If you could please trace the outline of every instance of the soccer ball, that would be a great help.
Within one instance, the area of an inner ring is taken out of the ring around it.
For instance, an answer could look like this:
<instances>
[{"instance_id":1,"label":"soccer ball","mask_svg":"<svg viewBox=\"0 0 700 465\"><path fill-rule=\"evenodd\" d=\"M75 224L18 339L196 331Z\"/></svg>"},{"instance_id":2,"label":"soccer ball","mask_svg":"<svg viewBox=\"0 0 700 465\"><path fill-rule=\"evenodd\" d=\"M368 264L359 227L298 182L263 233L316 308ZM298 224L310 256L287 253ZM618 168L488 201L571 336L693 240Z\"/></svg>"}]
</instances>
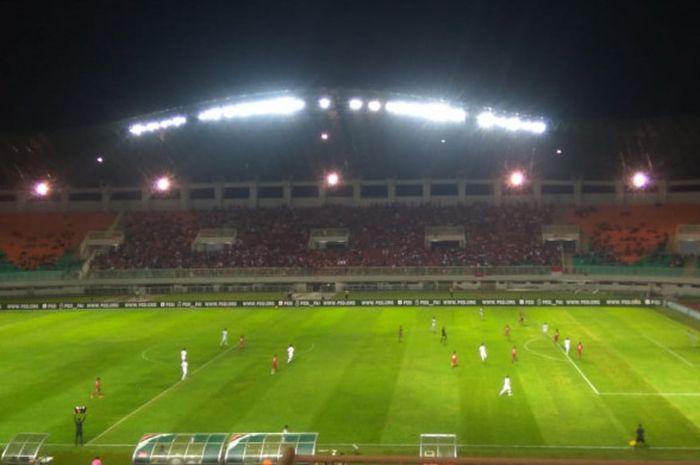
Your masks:
<instances>
[{"instance_id":1,"label":"soccer ball","mask_svg":"<svg viewBox=\"0 0 700 465\"><path fill-rule=\"evenodd\" d=\"M636 446L636 440L630 440L629 443L629 445L633 447Z\"/></svg>"}]
</instances>

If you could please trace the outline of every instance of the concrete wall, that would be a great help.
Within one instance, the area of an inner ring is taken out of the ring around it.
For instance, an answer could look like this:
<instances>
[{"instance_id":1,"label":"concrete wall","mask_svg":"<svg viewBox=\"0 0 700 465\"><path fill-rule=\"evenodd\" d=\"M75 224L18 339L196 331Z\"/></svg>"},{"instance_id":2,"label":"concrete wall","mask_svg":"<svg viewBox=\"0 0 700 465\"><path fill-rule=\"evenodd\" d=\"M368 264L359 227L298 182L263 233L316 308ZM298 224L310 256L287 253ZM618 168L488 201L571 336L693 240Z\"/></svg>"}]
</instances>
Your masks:
<instances>
[{"instance_id":1,"label":"concrete wall","mask_svg":"<svg viewBox=\"0 0 700 465\"><path fill-rule=\"evenodd\" d=\"M659 181L650 192L631 192L621 181L535 180L521 190L513 190L503 185L502 180L447 179L389 180L349 180L339 189L328 188L321 182L297 182L291 181L259 183L255 181L233 183L185 184L176 186L174 194L165 199L153 194L150 187L133 187L82 189L72 189L55 192L49 199L38 199L23 191L0 191L0 212L122 211L177 210L200 210L230 207L277 207L281 206L306 207L333 205L364 206L382 204L397 204L414 205L424 203L443 205L486 203L493 205L523 203L564 206L617 205L639 205L700 203L700 180L676 181L671 182ZM294 186L316 189L316 196L293 196ZM274 190L275 196L260 195ZM379 190L380 196L374 195ZM550 193L554 190L561 193Z\"/></svg>"}]
</instances>

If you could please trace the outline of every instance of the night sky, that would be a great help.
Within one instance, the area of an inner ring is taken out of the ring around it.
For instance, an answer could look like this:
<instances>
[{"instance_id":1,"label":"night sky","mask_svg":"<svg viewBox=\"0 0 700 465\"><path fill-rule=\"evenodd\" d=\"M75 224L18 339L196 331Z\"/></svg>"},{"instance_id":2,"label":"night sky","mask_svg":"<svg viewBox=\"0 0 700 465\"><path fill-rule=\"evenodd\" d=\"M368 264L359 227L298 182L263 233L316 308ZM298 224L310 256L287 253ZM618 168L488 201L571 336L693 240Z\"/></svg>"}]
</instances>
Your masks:
<instances>
[{"instance_id":1,"label":"night sky","mask_svg":"<svg viewBox=\"0 0 700 465\"><path fill-rule=\"evenodd\" d=\"M51 6L29 1L0 3L0 133L49 130L108 123L165 109L248 92L329 87L340 87L410 92L560 119L573 118L626 118L697 115L700 104L698 55L700 39L694 1L436 1L272 1L180 2L152 1L124 2L99 0L88 2L53 2Z\"/></svg>"}]
</instances>

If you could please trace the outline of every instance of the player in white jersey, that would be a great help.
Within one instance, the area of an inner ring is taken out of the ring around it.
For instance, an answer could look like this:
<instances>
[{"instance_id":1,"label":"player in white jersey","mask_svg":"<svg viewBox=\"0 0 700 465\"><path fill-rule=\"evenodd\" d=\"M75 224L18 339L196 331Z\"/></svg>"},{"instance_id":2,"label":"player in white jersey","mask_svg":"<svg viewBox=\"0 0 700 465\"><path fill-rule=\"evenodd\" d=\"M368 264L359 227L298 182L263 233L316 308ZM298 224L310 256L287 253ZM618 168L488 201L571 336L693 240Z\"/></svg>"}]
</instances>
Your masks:
<instances>
[{"instance_id":1,"label":"player in white jersey","mask_svg":"<svg viewBox=\"0 0 700 465\"><path fill-rule=\"evenodd\" d=\"M484 321L484 311L483 307L480 307L479 310L480 320Z\"/></svg>"},{"instance_id":2,"label":"player in white jersey","mask_svg":"<svg viewBox=\"0 0 700 465\"><path fill-rule=\"evenodd\" d=\"M571 345L571 341L569 337L566 337L564 341L564 347L566 355L568 356L570 351Z\"/></svg>"},{"instance_id":3,"label":"player in white jersey","mask_svg":"<svg viewBox=\"0 0 700 465\"><path fill-rule=\"evenodd\" d=\"M181 380L185 380L187 376L188 372L188 363L187 361L183 359L181 362L181 367L182 375Z\"/></svg>"},{"instance_id":4,"label":"player in white jersey","mask_svg":"<svg viewBox=\"0 0 700 465\"><path fill-rule=\"evenodd\" d=\"M220 342L220 346L228 346L228 332L226 328L225 327L222 331L221 341Z\"/></svg>"},{"instance_id":5,"label":"player in white jersey","mask_svg":"<svg viewBox=\"0 0 700 465\"><path fill-rule=\"evenodd\" d=\"M546 335L548 332L549 327L548 323L544 322L542 326L542 332Z\"/></svg>"},{"instance_id":6,"label":"player in white jersey","mask_svg":"<svg viewBox=\"0 0 700 465\"><path fill-rule=\"evenodd\" d=\"M187 352L186 348L183 348L180 353L181 357L181 361L187 361Z\"/></svg>"},{"instance_id":7,"label":"player in white jersey","mask_svg":"<svg viewBox=\"0 0 700 465\"><path fill-rule=\"evenodd\" d=\"M433 316L431 322L431 330L432 332L436 332L437 321L435 316Z\"/></svg>"},{"instance_id":8,"label":"player in white jersey","mask_svg":"<svg viewBox=\"0 0 700 465\"><path fill-rule=\"evenodd\" d=\"M290 344L287 350L288 356L287 363L289 364L293 360L294 352L294 348L292 344Z\"/></svg>"},{"instance_id":9,"label":"player in white jersey","mask_svg":"<svg viewBox=\"0 0 700 465\"><path fill-rule=\"evenodd\" d=\"M503 386L500 392L499 391L499 396L501 396L505 393L509 394L507 395L512 397L511 381L508 375L506 375L503 381Z\"/></svg>"},{"instance_id":10,"label":"player in white jersey","mask_svg":"<svg viewBox=\"0 0 700 465\"><path fill-rule=\"evenodd\" d=\"M485 362L487 358L487 352L485 344L482 341L482 343L479 347L479 354L482 362Z\"/></svg>"}]
</instances>

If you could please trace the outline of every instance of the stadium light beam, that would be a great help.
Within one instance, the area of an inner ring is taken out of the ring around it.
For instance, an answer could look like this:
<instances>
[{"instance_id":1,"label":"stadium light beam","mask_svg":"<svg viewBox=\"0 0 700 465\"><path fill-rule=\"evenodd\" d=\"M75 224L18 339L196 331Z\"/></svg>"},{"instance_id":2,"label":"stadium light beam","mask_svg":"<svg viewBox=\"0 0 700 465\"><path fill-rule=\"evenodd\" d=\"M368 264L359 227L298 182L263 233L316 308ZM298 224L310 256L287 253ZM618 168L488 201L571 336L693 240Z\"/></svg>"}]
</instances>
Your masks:
<instances>
[{"instance_id":1,"label":"stadium light beam","mask_svg":"<svg viewBox=\"0 0 700 465\"><path fill-rule=\"evenodd\" d=\"M276 98L246 102L229 105L214 107L201 111L198 115L199 121L217 121L222 119L243 118L258 116L284 116L293 114L303 109L306 105L304 101L295 97L278 97Z\"/></svg>"},{"instance_id":2,"label":"stadium light beam","mask_svg":"<svg viewBox=\"0 0 700 465\"><path fill-rule=\"evenodd\" d=\"M633 174L631 178L631 182L632 186L636 189L643 189L648 186L650 182L650 178L648 174L642 171L638 171Z\"/></svg>"},{"instance_id":3,"label":"stadium light beam","mask_svg":"<svg viewBox=\"0 0 700 465\"><path fill-rule=\"evenodd\" d=\"M494 128L505 129L514 132L523 131L538 135L546 132L547 126L543 121L531 120L523 120L516 116L511 117L497 116L490 111L481 112L477 117L477 125L483 129L490 129Z\"/></svg>"},{"instance_id":4,"label":"stadium light beam","mask_svg":"<svg viewBox=\"0 0 700 465\"><path fill-rule=\"evenodd\" d=\"M348 104L350 109L354 111L358 111L359 110L363 107L364 103L361 99L357 98L353 98L349 100Z\"/></svg>"},{"instance_id":5,"label":"stadium light beam","mask_svg":"<svg viewBox=\"0 0 700 465\"><path fill-rule=\"evenodd\" d=\"M466 111L460 108L453 107L445 103L426 103L403 101L388 101L385 106L386 111L393 114L424 119L432 122L447 123L461 123L465 121L467 115Z\"/></svg>"},{"instance_id":6,"label":"stadium light beam","mask_svg":"<svg viewBox=\"0 0 700 465\"><path fill-rule=\"evenodd\" d=\"M526 178L524 172L519 170L514 170L516 171L511 172L508 178L509 185L514 188L518 188L524 185Z\"/></svg>"},{"instance_id":7,"label":"stadium light beam","mask_svg":"<svg viewBox=\"0 0 700 465\"><path fill-rule=\"evenodd\" d=\"M377 100L373 100L369 102L368 103L368 109L372 112L377 112L381 110L382 106L381 102Z\"/></svg>"},{"instance_id":8,"label":"stadium light beam","mask_svg":"<svg viewBox=\"0 0 700 465\"><path fill-rule=\"evenodd\" d=\"M160 192L164 192L168 191L171 187L172 183L170 178L166 176L161 176L155 180L154 186L156 190Z\"/></svg>"},{"instance_id":9,"label":"stadium light beam","mask_svg":"<svg viewBox=\"0 0 700 465\"><path fill-rule=\"evenodd\" d=\"M181 126L187 123L187 117L179 115L166 119L155 121L149 121L132 124L129 128L129 131L132 135L139 136L143 134L158 131L158 130L172 128Z\"/></svg>"},{"instance_id":10,"label":"stadium light beam","mask_svg":"<svg viewBox=\"0 0 700 465\"><path fill-rule=\"evenodd\" d=\"M340 181L340 177L338 173L336 172L332 172L327 174L326 178L326 182L327 186L332 187L334 187L338 185Z\"/></svg>"},{"instance_id":11,"label":"stadium light beam","mask_svg":"<svg viewBox=\"0 0 700 465\"><path fill-rule=\"evenodd\" d=\"M325 110L330 108L332 103L330 98L326 97L321 97L318 102L318 104L320 108Z\"/></svg>"},{"instance_id":12,"label":"stadium light beam","mask_svg":"<svg viewBox=\"0 0 700 465\"><path fill-rule=\"evenodd\" d=\"M51 190L51 186L49 182L47 181L39 181L33 186L33 191L36 196L43 197L47 196L50 192Z\"/></svg>"}]
</instances>

